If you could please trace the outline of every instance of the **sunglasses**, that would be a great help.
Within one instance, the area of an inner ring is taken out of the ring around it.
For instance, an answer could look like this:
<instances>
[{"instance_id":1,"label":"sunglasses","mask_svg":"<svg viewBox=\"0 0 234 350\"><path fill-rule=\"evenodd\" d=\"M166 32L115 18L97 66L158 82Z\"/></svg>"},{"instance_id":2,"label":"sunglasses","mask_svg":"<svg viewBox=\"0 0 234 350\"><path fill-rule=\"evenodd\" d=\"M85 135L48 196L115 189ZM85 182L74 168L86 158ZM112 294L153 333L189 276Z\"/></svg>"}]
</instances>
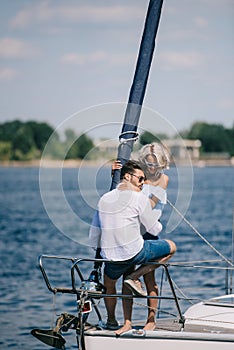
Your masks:
<instances>
[{"instance_id":1,"label":"sunglasses","mask_svg":"<svg viewBox=\"0 0 234 350\"><path fill-rule=\"evenodd\" d=\"M146 166L149 167L157 167L158 165L157 161L156 163L154 163L145 161Z\"/></svg>"},{"instance_id":2,"label":"sunglasses","mask_svg":"<svg viewBox=\"0 0 234 350\"><path fill-rule=\"evenodd\" d=\"M145 181L145 177L143 176L138 176L134 174L130 173L131 176L134 176L138 178L138 180L140 183Z\"/></svg>"}]
</instances>

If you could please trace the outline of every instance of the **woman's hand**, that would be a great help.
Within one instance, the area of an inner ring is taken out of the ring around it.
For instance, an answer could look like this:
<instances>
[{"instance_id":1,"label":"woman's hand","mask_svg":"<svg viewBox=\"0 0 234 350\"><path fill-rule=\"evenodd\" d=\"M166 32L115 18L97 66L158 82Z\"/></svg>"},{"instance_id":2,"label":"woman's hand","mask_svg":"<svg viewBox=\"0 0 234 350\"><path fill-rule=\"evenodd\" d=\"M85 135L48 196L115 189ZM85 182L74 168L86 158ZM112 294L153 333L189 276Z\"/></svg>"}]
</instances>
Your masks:
<instances>
[{"instance_id":1,"label":"woman's hand","mask_svg":"<svg viewBox=\"0 0 234 350\"><path fill-rule=\"evenodd\" d=\"M111 173L112 177L114 175L114 171L117 170L121 169L122 167L121 161L119 160L115 160L112 164Z\"/></svg>"},{"instance_id":2,"label":"woman's hand","mask_svg":"<svg viewBox=\"0 0 234 350\"><path fill-rule=\"evenodd\" d=\"M123 168L122 167L121 161L119 160L115 160L112 164L112 170L115 170Z\"/></svg>"}]
</instances>

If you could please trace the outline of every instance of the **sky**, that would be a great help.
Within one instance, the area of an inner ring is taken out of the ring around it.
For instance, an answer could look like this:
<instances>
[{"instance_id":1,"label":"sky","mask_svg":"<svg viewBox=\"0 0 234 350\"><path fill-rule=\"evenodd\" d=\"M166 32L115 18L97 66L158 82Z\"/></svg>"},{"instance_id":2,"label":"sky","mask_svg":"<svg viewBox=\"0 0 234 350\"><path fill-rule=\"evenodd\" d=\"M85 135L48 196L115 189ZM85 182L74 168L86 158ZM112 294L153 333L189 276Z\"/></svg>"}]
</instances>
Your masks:
<instances>
[{"instance_id":1,"label":"sky","mask_svg":"<svg viewBox=\"0 0 234 350\"><path fill-rule=\"evenodd\" d=\"M59 129L62 124L65 128L74 127L81 133L92 126L92 120L87 123L87 118L94 118L93 122L99 124L106 123L99 106L109 105L127 102L132 81L148 3L148 0L34 0L0 0L0 123L17 119L24 121L32 120L49 123L53 127ZM143 106L158 112L178 130L182 131L190 128L195 121L221 124L229 128L234 124L234 0L165 0L158 32L155 52ZM93 110L98 106L96 113L72 121L71 117L91 108ZM150 131L157 131L159 121L151 122L143 126ZM110 122L121 122L124 117L120 112L118 116L109 114Z\"/></svg>"}]
</instances>

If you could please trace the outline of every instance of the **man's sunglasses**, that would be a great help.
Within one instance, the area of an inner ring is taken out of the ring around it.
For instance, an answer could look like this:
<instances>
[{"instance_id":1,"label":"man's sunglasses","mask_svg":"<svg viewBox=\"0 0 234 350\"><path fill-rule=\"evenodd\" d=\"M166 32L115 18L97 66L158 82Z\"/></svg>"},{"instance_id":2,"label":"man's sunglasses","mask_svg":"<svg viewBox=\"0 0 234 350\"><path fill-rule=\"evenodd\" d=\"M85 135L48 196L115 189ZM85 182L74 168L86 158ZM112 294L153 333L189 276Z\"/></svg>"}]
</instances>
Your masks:
<instances>
[{"instance_id":1,"label":"man's sunglasses","mask_svg":"<svg viewBox=\"0 0 234 350\"><path fill-rule=\"evenodd\" d=\"M130 173L131 176L134 176L138 178L138 180L140 183L145 181L147 179L143 176L138 176L134 174Z\"/></svg>"}]
</instances>

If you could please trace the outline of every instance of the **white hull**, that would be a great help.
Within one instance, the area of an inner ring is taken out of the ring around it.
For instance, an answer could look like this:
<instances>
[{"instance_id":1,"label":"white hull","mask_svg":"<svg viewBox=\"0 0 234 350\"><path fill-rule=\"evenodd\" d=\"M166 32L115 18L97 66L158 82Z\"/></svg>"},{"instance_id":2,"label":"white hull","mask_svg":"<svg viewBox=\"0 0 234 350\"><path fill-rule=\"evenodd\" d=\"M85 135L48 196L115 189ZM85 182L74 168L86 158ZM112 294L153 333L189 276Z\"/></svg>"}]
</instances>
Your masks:
<instances>
[{"instance_id":1,"label":"white hull","mask_svg":"<svg viewBox=\"0 0 234 350\"><path fill-rule=\"evenodd\" d=\"M174 319L158 319L156 330L146 332L138 327L121 335L120 337L116 338L115 333L107 330L100 330L93 328L86 330L85 335L86 350L142 350L142 348L149 350L199 350L203 349L210 350L225 350L234 349L234 295L227 295L213 299L193 305L184 313L185 321L185 325L183 329L180 322Z\"/></svg>"},{"instance_id":2,"label":"white hull","mask_svg":"<svg viewBox=\"0 0 234 350\"><path fill-rule=\"evenodd\" d=\"M228 335L222 336L215 334L211 334L204 336L204 334L198 333L193 333L181 332L170 334L167 332L147 332L147 335L142 337L132 335L132 332L127 332L124 336L117 338L113 336L110 337L98 335L85 337L86 350L143 350L141 349L154 350L156 349L161 350L199 350L203 349L210 350L227 350L234 349L234 335Z\"/></svg>"}]
</instances>

